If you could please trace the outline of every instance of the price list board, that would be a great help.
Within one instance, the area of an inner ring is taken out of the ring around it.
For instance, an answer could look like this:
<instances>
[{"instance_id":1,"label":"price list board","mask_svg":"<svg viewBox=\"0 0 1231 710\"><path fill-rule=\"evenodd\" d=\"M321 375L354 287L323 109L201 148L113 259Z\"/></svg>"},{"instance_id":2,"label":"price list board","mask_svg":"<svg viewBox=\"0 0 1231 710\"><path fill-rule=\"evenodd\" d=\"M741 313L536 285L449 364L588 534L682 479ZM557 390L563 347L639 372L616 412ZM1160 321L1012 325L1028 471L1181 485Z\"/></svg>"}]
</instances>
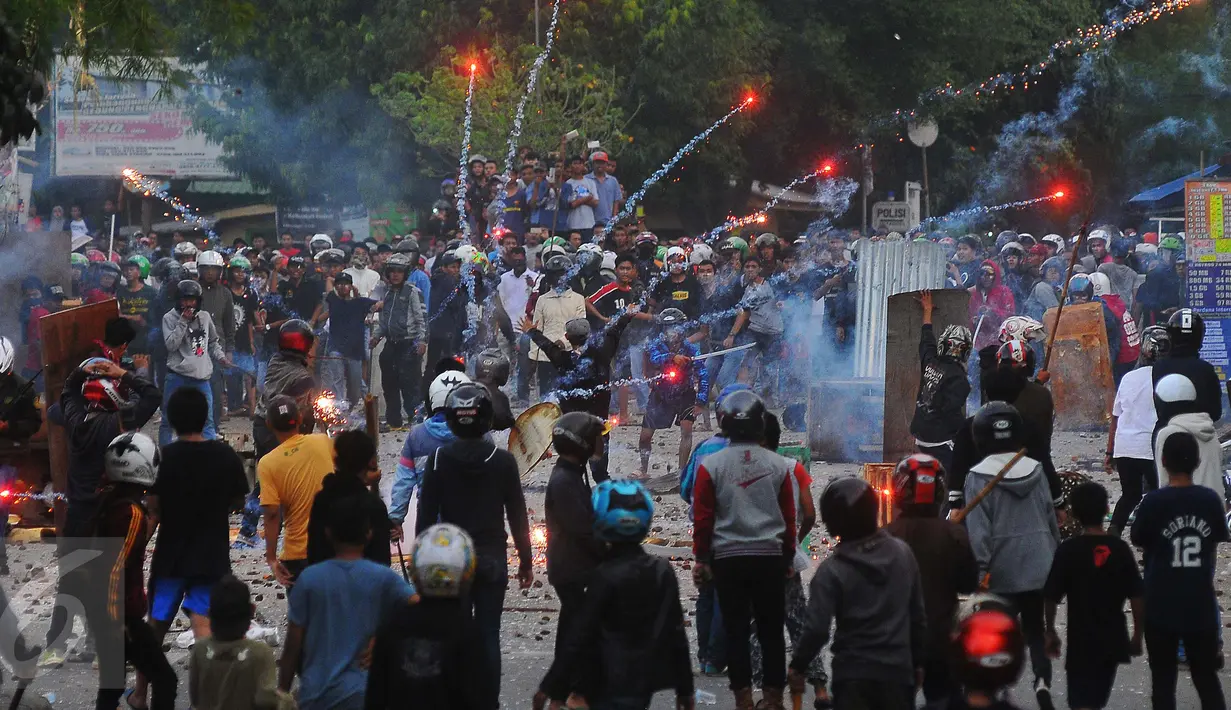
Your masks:
<instances>
[{"instance_id":1,"label":"price list board","mask_svg":"<svg viewBox=\"0 0 1231 710\"><path fill-rule=\"evenodd\" d=\"M1185 220L1188 269L1186 285L1190 306L1207 317L1231 317L1231 223L1231 181L1195 180L1185 182Z\"/></svg>"},{"instance_id":2,"label":"price list board","mask_svg":"<svg viewBox=\"0 0 1231 710\"><path fill-rule=\"evenodd\" d=\"M1213 365L1221 381L1227 381L1228 373L1231 369L1231 324L1231 319L1222 318L1220 319L1205 319L1206 328L1205 335L1199 354L1200 358Z\"/></svg>"}]
</instances>

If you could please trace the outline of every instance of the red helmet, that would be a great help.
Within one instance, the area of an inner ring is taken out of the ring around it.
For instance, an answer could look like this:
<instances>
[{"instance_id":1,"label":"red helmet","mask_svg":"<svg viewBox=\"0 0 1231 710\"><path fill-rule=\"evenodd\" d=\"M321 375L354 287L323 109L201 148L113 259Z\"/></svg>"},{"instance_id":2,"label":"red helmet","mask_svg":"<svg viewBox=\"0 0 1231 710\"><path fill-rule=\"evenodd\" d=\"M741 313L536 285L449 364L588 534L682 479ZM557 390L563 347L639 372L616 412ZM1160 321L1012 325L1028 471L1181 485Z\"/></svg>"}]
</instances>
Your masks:
<instances>
[{"instance_id":1,"label":"red helmet","mask_svg":"<svg viewBox=\"0 0 1231 710\"><path fill-rule=\"evenodd\" d=\"M90 249L85 252L86 259L92 263L98 263L107 261L106 255L98 249Z\"/></svg>"},{"instance_id":2,"label":"red helmet","mask_svg":"<svg viewBox=\"0 0 1231 710\"><path fill-rule=\"evenodd\" d=\"M99 377L94 377L86 380L82 387L82 395L86 401L87 410L97 412L118 412L126 401L119 381L111 378Z\"/></svg>"},{"instance_id":3,"label":"red helmet","mask_svg":"<svg viewBox=\"0 0 1231 710\"><path fill-rule=\"evenodd\" d=\"M927 454L914 454L900 461L895 468L893 483L893 494L895 503L902 506L917 505L939 505L945 498L944 468L937 459Z\"/></svg>"},{"instance_id":4,"label":"red helmet","mask_svg":"<svg viewBox=\"0 0 1231 710\"><path fill-rule=\"evenodd\" d=\"M1018 340L1011 340L1002 344L997 353L997 363L1000 365L1007 365L1015 369L1025 369L1029 367L1031 358L1030 350L1025 342Z\"/></svg>"},{"instance_id":5,"label":"red helmet","mask_svg":"<svg viewBox=\"0 0 1231 710\"><path fill-rule=\"evenodd\" d=\"M279 350L293 352L305 356L309 354L314 344L315 335L310 325L305 321L298 319L292 319L284 323L279 329L278 344Z\"/></svg>"},{"instance_id":6,"label":"red helmet","mask_svg":"<svg viewBox=\"0 0 1231 710\"><path fill-rule=\"evenodd\" d=\"M959 683L970 689L993 692L1014 684L1018 679L1024 664L1024 638L1016 617L1000 605L986 605L960 621L951 639L952 667Z\"/></svg>"}]
</instances>

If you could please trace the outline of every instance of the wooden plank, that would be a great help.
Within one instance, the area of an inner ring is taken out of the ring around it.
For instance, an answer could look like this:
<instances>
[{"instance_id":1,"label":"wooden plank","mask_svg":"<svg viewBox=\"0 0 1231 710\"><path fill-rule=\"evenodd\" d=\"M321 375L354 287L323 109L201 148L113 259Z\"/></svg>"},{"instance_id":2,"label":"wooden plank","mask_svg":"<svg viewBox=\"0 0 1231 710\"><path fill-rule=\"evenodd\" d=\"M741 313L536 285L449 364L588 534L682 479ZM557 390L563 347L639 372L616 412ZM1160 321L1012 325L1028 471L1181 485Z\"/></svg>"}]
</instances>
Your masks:
<instances>
[{"instance_id":1,"label":"wooden plank","mask_svg":"<svg viewBox=\"0 0 1231 710\"><path fill-rule=\"evenodd\" d=\"M913 417L918 393L921 365L919 357L919 345L922 323L922 309L917 299L920 291L892 295L888 300L886 346L886 377L885 384L883 461L894 463L916 452L914 437L910 433L910 424ZM946 326L953 324L969 326L969 293L961 289L932 290L934 310L933 315L934 331L938 337Z\"/></svg>"},{"instance_id":2,"label":"wooden plank","mask_svg":"<svg viewBox=\"0 0 1231 710\"><path fill-rule=\"evenodd\" d=\"M1065 305L1057 333L1050 368L1051 377L1049 385L1053 396L1056 428L1079 430L1105 430L1108 425L1115 391L1106 330L1101 304L1096 302L1082 305ZM1050 309L1044 316L1044 325L1049 335L1055 327L1056 309Z\"/></svg>"},{"instance_id":3,"label":"wooden plank","mask_svg":"<svg viewBox=\"0 0 1231 710\"><path fill-rule=\"evenodd\" d=\"M42 355L44 381L49 404L57 401L69 374L97 348L93 341L103 339L106 321L118 317L118 302L114 300L72 308L45 316L39 321L43 342ZM66 493L67 473L67 441L63 427L47 423L48 449L53 490L58 493ZM66 505L62 502L55 502L55 522L57 531L62 530Z\"/></svg>"}]
</instances>

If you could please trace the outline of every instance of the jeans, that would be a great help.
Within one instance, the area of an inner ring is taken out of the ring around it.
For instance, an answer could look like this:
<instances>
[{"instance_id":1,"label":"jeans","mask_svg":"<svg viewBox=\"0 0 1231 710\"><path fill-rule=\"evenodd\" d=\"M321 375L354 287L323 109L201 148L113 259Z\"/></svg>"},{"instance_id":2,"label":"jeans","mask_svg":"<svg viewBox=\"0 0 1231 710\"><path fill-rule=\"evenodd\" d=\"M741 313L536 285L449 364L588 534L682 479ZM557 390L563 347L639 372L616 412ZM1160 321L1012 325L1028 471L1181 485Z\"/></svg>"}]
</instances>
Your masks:
<instances>
[{"instance_id":1,"label":"jeans","mask_svg":"<svg viewBox=\"0 0 1231 710\"><path fill-rule=\"evenodd\" d=\"M711 582L698 586L698 598L696 604L696 620L698 644L697 656L699 661L721 669L727 665L726 658L725 633L715 585Z\"/></svg>"},{"instance_id":2,"label":"jeans","mask_svg":"<svg viewBox=\"0 0 1231 710\"><path fill-rule=\"evenodd\" d=\"M1031 666L1036 680L1042 678L1050 687L1052 679L1052 671L1051 662L1046 653L1044 630L1044 600L1042 590L1002 594L1002 596L1013 605L1020 617L1022 631L1029 651Z\"/></svg>"},{"instance_id":3,"label":"jeans","mask_svg":"<svg viewBox=\"0 0 1231 710\"><path fill-rule=\"evenodd\" d=\"M609 468L610 435L603 435L603 449L596 456L589 459L589 465L591 474L596 484L610 479Z\"/></svg>"},{"instance_id":4,"label":"jeans","mask_svg":"<svg viewBox=\"0 0 1231 710\"><path fill-rule=\"evenodd\" d=\"M166 377L166 385L163 392L162 410L164 414L159 427L159 446L167 446L173 439L171 427L166 413L171 394L182 387L188 387L196 389L205 395L211 411L213 411L214 402L212 388L212 381L187 377L168 370ZM212 418L207 418L203 434L206 439L216 439L216 431L215 424ZM219 372L219 383L221 383L221 376Z\"/></svg>"},{"instance_id":5,"label":"jeans","mask_svg":"<svg viewBox=\"0 0 1231 710\"><path fill-rule=\"evenodd\" d=\"M939 446L926 446L916 445L921 453L934 457L942 466L945 471L951 471L954 451L954 446L951 444L943 444Z\"/></svg>"},{"instance_id":6,"label":"jeans","mask_svg":"<svg viewBox=\"0 0 1231 710\"><path fill-rule=\"evenodd\" d=\"M221 428L221 424L225 410L224 406L226 377L224 373L224 368L220 363L215 361L209 381L210 401L212 416L212 422L215 432ZM164 401L164 416L166 410Z\"/></svg>"},{"instance_id":7,"label":"jeans","mask_svg":"<svg viewBox=\"0 0 1231 710\"><path fill-rule=\"evenodd\" d=\"M720 368L715 379L715 385L717 392L721 392L728 386L735 382L748 350L728 354L723 356ZM735 338L733 348L753 342L751 336L746 332L742 332Z\"/></svg>"},{"instance_id":8,"label":"jeans","mask_svg":"<svg viewBox=\"0 0 1231 710\"><path fill-rule=\"evenodd\" d=\"M338 359L325 360L322 365L323 382L325 389L333 392L338 399L345 400L353 405L362 402L365 394L365 389L363 379L363 360L346 358L336 352L329 352L329 357Z\"/></svg>"},{"instance_id":9,"label":"jeans","mask_svg":"<svg viewBox=\"0 0 1231 710\"><path fill-rule=\"evenodd\" d=\"M535 366L537 373L540 400L544 399L549 393L555 391L559 375L558 371L550 362L544 361L536 361Z\"/></svg>"},{"instance_id":10,"label":"jeans","mask_svg":"<svg viewBox=\"0 0 1231 710\"><path fill-rule=\"evenodd\" d=\"M630 385L634 394L638 409L643 412L648 408L648 384L643 381L646 374L645 362L646 356L643 343L632 343L627 346L625 353L628 359L630 377L638 382Z\"/></svg>"},{"instance_id":11,"label":"jeans","mask_svg":"<svg viewBox=\"0 0 1231 710\"><path fill-rule=\"evenodd\" d=\"M262 513L260 505L260 483L258 477L246 499L242 514L240 530L240 536L248 538L255 538ZM278 443L274 433L267 428L264 418L252 417L254 452L257 461L277 447Z\"/></svg>"},{"instance_id":12,"label":"jeans","mask_svg":"<svg viewBox=\"0 0 1231 710\"><path fill-rule=\"evenodd\" d=\"M793 647L803 635L807 620L807 603L801 578L797 573L785 582L785 625ZM805 678L815 686L827 685L828 677L824 667L823 656L819 653L810 661ZM754 632L752 640L752 662L754 678L760 678L762 669L762 656L759 644Z\"/></svg>"},{"instance_id":13,"label":"jeans","mask_svg":"<svg viewBox=\"0 0 1231 710\"><path fill-rule=\"evenodd\" d=\"M735 690L751 688L752 678L750 638L751 624L754 619L764 658L763 687L783 689L786 682L786 647L783 631L785 620L785 564L782 556L740 556L713 560L712 568L726 630L730 689Z\"/></svg>"},{"instance_id":14,"label":"jeans","mask_svg":"<svg viewBox=\"0 0 1231 710\"><path fill-rule=\"evenodd\" d=\"M234 367L226 369L225 373L227 380L227 395L230 409L235 409L247 406L247 395L249 378L257 375L256 359L251 353L234 352L233 357Z\"/></svg>"},{"instance_id":15,"label":"jeans","mask_svg":"<svg viewBox=\"0 0 1231 710\"><path fill-rule=\"evenodd\" d=\"M496 694L483 703L483 707L493 709L499 707L499 695L501 668L500 635L501 619L507 587L507 567L503 559L492 563L485 564L480 560L479 569L470 590L470 600L473 607L474 617L482 641L489 658L489 667L494 676L490 686ZM499 568L487 570L486 567Z\"/></svg>"},{"instance_id":16,"label":"jeans","mask_svg":"<svg viewBox=\"0 0 1231 710\"><path fill-rule=\"evenodd\" d=\"M1226 708L1225 700L1219 680L1217 666L1218 654L1216 630L1211 629L1209 633L1196 635L1184 635L1146 625L1145 638L1152 681L1152 710L1173 710L1177 707L1175 695L1178 675L1177 652L1181 639L1184 644L1191 677L1199 698L1202 710L1222 710Z\"/></svg>"},{"instance_id":17,"label":"jeans","mask_svg":"<svg viewBox=\"0 0 1231 710\"><path fill-rule=\"evenodd\" d=\"M1144 494L1158 488L1158 475L1154 460L1117 457L1115 460L1116 468L1122 487L1122 493L1114 508L1110 524L1121 531L1125 530L1130 516L1141 500Z\"/></svg>"},{"instance_id":18,"label":"jeans","mask_svg":"<svg viewBox=\"0 0 1231 710\"><path fill-rule=\"evenodd\" d=\"M910 710L914 709L915 688L910 685L898 685L875 680L851 679L833 682L833 707L837 710Z\"/></svg>"},{"instance_id":19,"label":"jeans","mask_svg":"<svg viewBox=\"0 0 1231 710\"><path fill-rule=\"evenodd\" d=\"M71 632L74 619L82 609L81 604L71 603L70 598L83 601L89 597L89 578L86 570L71 570L61 569L57 587L57 596L46 638L45 648L52 648L62 651L67 648L67 633ZM74 552L82 549L92 535L89 526L98 509L98 499L86 500L68 500L63 534L58 541L57 556L62 559L67 558Z\"/></svg>"},{"instance_id":20,"label":"jeans","mask_svg":"<svg viewBox=\"0 0 1231 710\"><path fill-rule=\"evenodd\" d=\"M532 362L529 358L531 339L527 334L519 334L516 339L515 343L517 351L516 356L517 367L516 384L516 394L518 399L528 402L530 398L530 379L533 368Z\"/></svg>"},{"instance_id":21,"label":"jeans","mask_svg":"<svg viewBox=\"0 0 1231 710\"><path fill-rule=\"evenodd\" d=\"M422 361L414 342L410 340L387 341L379 359L383 389L386 402L386 420L390 427L399 428L403 425L403 411L407 420L412 420L420 398L420 383L423 377Z\"/></svg>"}]
</instances>

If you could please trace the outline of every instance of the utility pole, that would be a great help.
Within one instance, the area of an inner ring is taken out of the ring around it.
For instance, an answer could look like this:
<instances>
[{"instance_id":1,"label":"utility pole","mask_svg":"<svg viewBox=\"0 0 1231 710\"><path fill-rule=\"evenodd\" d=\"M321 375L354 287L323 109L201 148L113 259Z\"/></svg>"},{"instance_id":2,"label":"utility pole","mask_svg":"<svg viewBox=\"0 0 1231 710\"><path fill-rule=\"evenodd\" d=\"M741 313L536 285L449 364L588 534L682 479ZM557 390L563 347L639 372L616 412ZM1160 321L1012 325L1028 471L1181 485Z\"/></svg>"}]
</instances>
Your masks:
<instances>
[{"instance_id":1,"label":"utility pole","mask_svg":"<svg viewBox=\"0 0 1231 710\"><path fill-rule=\"evenodd\" d=\"M539 7L540 3L539 0L535 0L534 7L535 37L536 48L540 46L540 22Z\"/></svg>"}]
</instances>

